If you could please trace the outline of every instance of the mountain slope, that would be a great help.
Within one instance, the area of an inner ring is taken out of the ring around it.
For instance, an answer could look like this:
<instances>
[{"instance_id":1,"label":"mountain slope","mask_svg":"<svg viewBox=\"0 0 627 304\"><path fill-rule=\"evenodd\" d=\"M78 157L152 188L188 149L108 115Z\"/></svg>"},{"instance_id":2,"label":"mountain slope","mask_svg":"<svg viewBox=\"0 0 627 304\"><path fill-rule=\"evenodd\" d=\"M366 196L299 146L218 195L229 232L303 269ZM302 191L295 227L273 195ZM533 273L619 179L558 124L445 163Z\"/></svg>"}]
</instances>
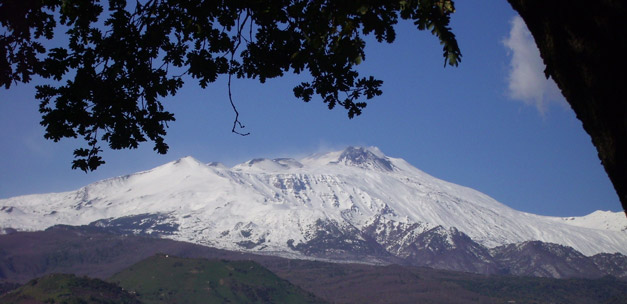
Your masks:
<instances>
[{"instance_id":1,"label":"mountain slope","mask_svg":"<svg viewBox=\"0 0 627 304\"><path fill-rule=\"evenodd\" d=\"M536 241L530 241L517 244L513 244L497 247L492 249L492 255L497 262L501 265L507 265L506 273L518 275L548 277L559 278L566 278L576 276L590 278L599 278L607 274L600 270L595 262L594 258L589 258L576 251L570 247ZM608 269L621 269L617 264Z\"/></svg>"},{"instance_id":2,"label":"mountain slope","mask_svg":"<svg viewBox=\"0 0 627 304\"><path fill-rule=\"evenodd\" d=\"M554 220L565 223L570 225L589 228L606 230L623 231L623 232L627 231L627 221L623 212L602 211L598 210L588 215L581 217L575 217L553 218Z\"/></svg>"},{"instance_id":3,"label":"mountain slope","mask_svg":"<svg viewBox=\"0 0 627 304\"><path fill-rule=\"evenodd\" d=\"M56 224L84 225L89 224L111 227L134 233L152 234L222 248L296 257L311 256L347 260L359 260L374 253L389 252L397 257L413 246L419 235L440 226L449 233L452 228L468 236L472 241L489 248L520 242L538 240L572 247L586 255L620 252L627 255L627 233L622 224L602 226L603 218L616 218L615 213L599 214L594 221L572 220L535 215L514 210L477 191L437 179L417 169L401 159L388 157L376 148L350 147L345 150L316 155L301 159L256 159L228 168L217 163L203 164L190 156L147 171L94 183L78 190L64 193L32 195L0 200L0 227L22 230L40 230Z\"/></svg>"}]
</instances>

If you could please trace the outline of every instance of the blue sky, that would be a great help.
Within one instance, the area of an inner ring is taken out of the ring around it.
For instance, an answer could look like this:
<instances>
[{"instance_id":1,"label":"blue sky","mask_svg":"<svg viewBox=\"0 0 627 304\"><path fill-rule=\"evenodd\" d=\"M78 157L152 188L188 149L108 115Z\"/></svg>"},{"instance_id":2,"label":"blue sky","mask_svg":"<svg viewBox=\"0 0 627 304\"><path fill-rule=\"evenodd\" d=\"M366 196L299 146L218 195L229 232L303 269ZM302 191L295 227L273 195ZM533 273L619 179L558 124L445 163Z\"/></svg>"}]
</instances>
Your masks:
<instances>
[{"instance_id":1,"label":"blue sky","mask_svg":"<svg viewBox=\"0 0 627 304\"><path fill-rule=\"evenodd\" d=\"M341 149L349 145L377 146L388 156L403 158L420 169L436 177L479 190L516 209L544 215L567 216L585 215L597 209L621 211L620 203L581 124L553 86L542 78L542 68L534 44L525 33L523 24L514 20L516 15L507 2L502 1L458 1L452 24L464 56L458 68L443 67L441 45L427 32L419 32L408 23L399 24L397 40L392 44L379 44L369 41L365 60L358 69L363 76L372 75L384 81L383 95L371 101L361 116L350 120L341 108L329 111L319 99L306 104L292 97L292 87L307 79L307 75L291 75L262 84L252 80L236 80L233 84L234 98L249 136L241 137L230 132L234 115L229 105L225 78L202 90L190 79L180 94L164 101L165 107L176 115L177 121L171 124L166 139L171 151L166 155L156 155L150 143L131 151L105 151L103 155L107 163L96 171L88 174L70 169L73 149L81 142L70 140L55 143L44 140L33 83L0 90L0 199L24 194L69 191L101 179L138 172L189 155L205 162L218 161L231 165L256 157L298 157L316 152Z\"/></svg>"}]
</instances>

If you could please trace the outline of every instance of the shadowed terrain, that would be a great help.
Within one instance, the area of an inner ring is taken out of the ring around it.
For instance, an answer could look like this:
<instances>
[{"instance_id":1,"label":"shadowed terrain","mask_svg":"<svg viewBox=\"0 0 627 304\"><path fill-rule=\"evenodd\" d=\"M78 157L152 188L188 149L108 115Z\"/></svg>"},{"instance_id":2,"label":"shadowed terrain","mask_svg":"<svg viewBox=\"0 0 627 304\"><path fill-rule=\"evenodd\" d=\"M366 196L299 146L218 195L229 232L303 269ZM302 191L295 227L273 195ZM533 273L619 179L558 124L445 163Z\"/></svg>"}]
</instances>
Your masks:
<instances>
[{"instance_id":1,"label":"shadowed terrain","mask_svg":"<svg viewBox=\"0 0 627 304\"><path fill-rule=\"evenodd\" d=\"M627 303L627 282L608 276L601 279L556 279L512 276L482 275L411 266L391 265L375 265L297 260L227 251L177 241L128 235L118 235L107 233L96 227L80 227L58 226L41 232L21 232L0 236L0 281L24 283L34 278L55 272L68 273L106 279L118 272L132 272L132 265L158 253L190 258L197 257L232 261L257 262L281 278L326 301L340 303L504 303L512 299L520 303Z\"/></svg>"}]
</instances>

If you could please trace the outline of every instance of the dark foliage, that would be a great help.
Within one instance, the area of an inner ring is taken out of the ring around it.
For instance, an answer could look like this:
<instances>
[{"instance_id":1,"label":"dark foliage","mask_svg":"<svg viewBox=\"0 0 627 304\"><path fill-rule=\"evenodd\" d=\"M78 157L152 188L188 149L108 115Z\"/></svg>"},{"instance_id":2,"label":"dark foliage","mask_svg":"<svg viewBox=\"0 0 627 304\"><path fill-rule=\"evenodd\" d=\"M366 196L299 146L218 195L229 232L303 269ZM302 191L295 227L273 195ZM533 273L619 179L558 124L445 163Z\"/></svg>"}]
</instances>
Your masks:
<instances>
[{"instance_id":1,"label":"dark foliage","mask_svg":"<svg viewBox=\"0 0 627 304\"><path fill-rule=\"evenodd\" d=\"M0 295L2 295L8 292L16 289L20 287L21 285L16 283L6 282L2 282L4 283L0 283Z\"/></svg>"},{"instance_id":2,"label":"dark foliage","mask_svg":"<svg viewBox=\"0 0 627 304\"><path fill-rule=\"evenodd\" d=\"M576 302L599 303L627 303L627 284L623 281L618 281L614 278L609 276L596 280L576 279L554 280L556 279L524 277L504 277L486 277L474 280L468 280L464 278L450 280L468 289L487 296L516 299L524 303L572 303Z\"/></svg>"},{"instance_id":3,"label":"dark foliage","mask_svg":"<svg viewBox=\"0 0 627 304\"><path fill-rule=\"evenodd\" d=\"M21 287L4 295L0 296L0 302L8 304L27 303L86 303L119 304L123 303L134 304L142 303L135 296L125 291L117 285L103 281L99 279L93 279L85 277L77 277L71 274L52 274L40 278L34 279L25 284Z\"/></svg>"},{"instance_id":4,"label":"dark foliage","mask_svg":"<svg viewBox=\"0 0 627 304\"><path fill-rule=\"evenodd\" d=\"M308 103L316 94L331 109L339 105L347 110L349 118L359 115L369 99L381 94L382 81L371 76L361 77L355 67L364 59L365 35L372 35L380 42L392 43L395 38L394 25L401 19L412 20L419 30L429 30L442 41L444 64L457 65L461 56L455 37L449 27L450 14L454 12L453 0L360 1L283 1L253 1L147 0L128 3L124 0L26 0L0 2L0 84L8 89L15 82L29 82L34 75L53 80L56 84L38 86L36 96L40 101L41 123L46 129L45 137L54 141L82 137L87 145L75 150L73 168L93 170L103 163L99 142L106 142L111 149L137 148L140 143L151 140L157 153L167 153L168 147L164 140L168 123L174 121L174 115L164 109L162 99L175 94L184 85L184 76L191 76L204 88L222 75L229 78L229 91L231 77L258 79L262 83L271 78L281 77L287 72L311 74L311 81L302 83L294 88L294 95ZM47 48L46 42L64 29L66 41L61 47ZM239 133L240 124L236 115L233 132Z\"/></svg>"}]
</instances>

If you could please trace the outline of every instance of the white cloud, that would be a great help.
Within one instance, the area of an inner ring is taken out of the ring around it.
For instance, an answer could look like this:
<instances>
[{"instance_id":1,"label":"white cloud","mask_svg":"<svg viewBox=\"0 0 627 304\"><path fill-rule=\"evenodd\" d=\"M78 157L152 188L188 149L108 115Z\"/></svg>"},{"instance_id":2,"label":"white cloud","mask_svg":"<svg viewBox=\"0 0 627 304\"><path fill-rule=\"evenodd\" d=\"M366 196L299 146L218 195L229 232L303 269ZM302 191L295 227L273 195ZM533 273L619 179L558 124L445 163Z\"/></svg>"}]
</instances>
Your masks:
<instances>
[{"instance_id":1,"label":"white cloud","mask_svg":"<svg viewBox=\"0 0 627 304\"><path fill-rule=\"evenodd\" d=\"M542 60L538 49L531 35L524 22L520 16L515 16L511 21L511 29L508 37L502 42L511 54L510 69L508 79L508 94L510 98L523 101L525 104L535 106L543 116L551 103L564 105L566 104L556 84L551 78L547 79L544 74L545 65Z\"/></svg>"}]
</instances>

